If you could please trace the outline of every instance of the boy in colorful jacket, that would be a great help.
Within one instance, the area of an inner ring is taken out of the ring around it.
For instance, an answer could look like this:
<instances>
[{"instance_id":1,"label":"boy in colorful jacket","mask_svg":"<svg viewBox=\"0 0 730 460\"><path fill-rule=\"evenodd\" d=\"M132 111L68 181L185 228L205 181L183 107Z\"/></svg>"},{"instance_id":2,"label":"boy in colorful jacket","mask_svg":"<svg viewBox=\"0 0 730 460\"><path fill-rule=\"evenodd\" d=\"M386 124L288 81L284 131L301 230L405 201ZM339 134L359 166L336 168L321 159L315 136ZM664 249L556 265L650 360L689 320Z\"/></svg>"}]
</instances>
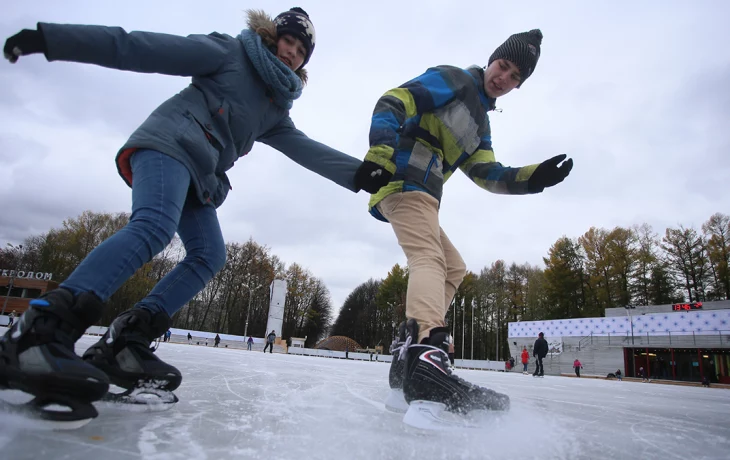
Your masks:
<instances>
[{"instance_id":1,"label":"boy in colorful jacket","mask_svg":"<svg viewBox=\"0 0 730 460\"><path fill-rule=\"evenodd\" d=\"M453 375L446 361L451 338L444 321L452 299L466 272L466 266L459 253L440 227L438 213L444 184L458 168L479 186L496 194L533 194L560 183L570 173L573 163L562 154L539 164L515 168L504 166L496 161L492 146L488 112L495 108L496 99L524 83L532 74L539 58L542 33L536 29L513 35L493 52L486 68L473 67L466 69L449 66L430 68L422 75L384 94L375 107L370 130L370 148L355 177L355 189L381 189L370 198L369 212L378 219L390 223L407 258L409 270L406 312L410 347L399 356L407 356L403 390L407 401L424 400L444 403L451 411L464 412L474 409L506 409L509 405L509 397L467 383ZM439 359L425 359L424 355L441 355ZM394 360L392 366L402 366L401 360Z\"/></svg>"}]
</instances>

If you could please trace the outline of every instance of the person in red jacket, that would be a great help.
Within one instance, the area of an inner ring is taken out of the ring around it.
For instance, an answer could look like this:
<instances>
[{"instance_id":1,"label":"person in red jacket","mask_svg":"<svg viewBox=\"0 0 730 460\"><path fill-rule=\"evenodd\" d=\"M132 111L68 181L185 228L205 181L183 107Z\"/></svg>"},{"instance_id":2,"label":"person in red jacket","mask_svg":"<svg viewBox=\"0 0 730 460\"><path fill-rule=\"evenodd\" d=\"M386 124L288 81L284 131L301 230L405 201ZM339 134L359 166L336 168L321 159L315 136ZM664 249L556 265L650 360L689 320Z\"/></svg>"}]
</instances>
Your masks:
<instances>
[{"instance_id":1,"label":"person in red jacket","mask_svg":"<svg viewBox=\"0 0 730 460\"><path fill-rule=\"evenodd\" d=\"M526 346L523 346L523 349L521 355L521 361L523 365L523 374L527 374L528 372L529 353L527 350Z\"/></svg>"},{"instance_id":2,"label":"person in red jacket","mask_svg":"<svg viewBox=\"0 0 730 460\"><path fill-rule=\"evenodd\" d=\"M580 361L576 358L574 361L573 365L577 377L580 378L580 369L582 369L582 365Z\"/></svg>"}]
</instances>

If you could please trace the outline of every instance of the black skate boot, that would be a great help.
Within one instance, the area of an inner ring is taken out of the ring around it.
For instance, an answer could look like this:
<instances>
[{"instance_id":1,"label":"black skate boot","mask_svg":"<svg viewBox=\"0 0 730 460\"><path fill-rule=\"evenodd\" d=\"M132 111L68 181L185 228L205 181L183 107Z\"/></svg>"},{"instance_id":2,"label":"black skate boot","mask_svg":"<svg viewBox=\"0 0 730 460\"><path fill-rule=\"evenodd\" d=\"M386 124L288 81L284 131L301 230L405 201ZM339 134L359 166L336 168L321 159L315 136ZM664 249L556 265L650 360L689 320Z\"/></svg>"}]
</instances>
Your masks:
<instances>
[{"instance_id":1,"label":"black skate boot","mask_svg":"<svg viewBox=\"0 0 730 460\"><path fill-rule=\"evenodd\" d=\"M143 308L132 308L119 315L112 323L101 339L84 353L83 357L85 361L106 373L112 384L128 390L120 394L108 393L102 400L117 403L125 403L145 406L150 410L166 410L179 400L172 392L180 385L182 377L178 369L160 360L150 347L153 340L166 332L172 323L169 317L165 312L154 314Z\"/></svg>"},{"instance_id":2,"label":"black skate boot","mask_svg":"<svg viewBox=\"0 0 730 460\"><path fill-rule=\"evenodd\" d=\"M41 297L30 302L30 307L14 325L0 340L0 388L21 390L36 397L24 405L2 404L8 411L23 413L33 418L50 422L50 428L71 429L83 426L99 414L90 402L100 399L108 390L109 380L105 374L82 360L74 351L74 345L88 327L97 322L102 313L103 302L93 293L82 293L76 299L70 291L60 288L48 292ZM50 409L55 405L69 408L63 411Z\"/></svg>"},{"instance_id":3,"label":"black skate boot","mask_svg":"<svg viewBox=\"0 0 730 460\"><path fill-rule=\"evenodd\" d=\"M413 344L408 347L406 359L406 370L403 385L404 395L409 407L403 422L415 427L429 429L449 425L455 428L478 427L470 424L464 419L450 418L441 418L443 410L462 416L477 411L504 411L510 408L509 396L470 383L455 375L448 356L452 342L447 328L439 327L431 330L429 338L424 339L422 344Z\"/></svg>"},{"instance_id":4,"label":"black skate boot","mask_svg":"<svg viewBox=\"0 0 730 460\"><path fill-rule=\"evenodd\" d=\"M414 331L406 329L406 322L402 322L399 326L397 339L391 346L390 350L392 358L389 374L389 381L390 391L385 403L386 409L394 412L405 413L408 408L408 404L405 399L403 393L403 381L405 369L405 353L404 351L407 347L407 337L413 337ZM414 320L412 324L409 322L410 327L415 327L415 335L417 341L418 329L418 325Z\"/></svg>"},{"instance_id":5,"label":"black skate boot","mask_svg":"<svg viewBox=\"0 0 730 460\"><path fill-rule=\"evenodd\" d=\"M542 365L540 365L536 360L536 368L534 374L533 372L533 377L544 377L544 369Z\"/></svg>"}]
</instances>

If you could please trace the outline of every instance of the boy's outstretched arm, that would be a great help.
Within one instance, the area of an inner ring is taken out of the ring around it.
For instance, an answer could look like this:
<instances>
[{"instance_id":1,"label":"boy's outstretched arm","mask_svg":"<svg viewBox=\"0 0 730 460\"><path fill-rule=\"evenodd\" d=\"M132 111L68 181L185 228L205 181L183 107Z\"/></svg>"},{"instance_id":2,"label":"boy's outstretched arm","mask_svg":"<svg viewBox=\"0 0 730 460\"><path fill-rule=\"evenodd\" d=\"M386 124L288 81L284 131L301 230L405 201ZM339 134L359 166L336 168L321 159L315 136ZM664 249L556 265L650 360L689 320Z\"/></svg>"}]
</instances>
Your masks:
<instances>
[{"instance_id":1,"label":"boy's outstretched arm","mask_svg":"<svg viewBox=\"0 0 730 460\"><path fill-rule=\"evenodd\" d=\"M541 163L517 168L507 167L496 161L489 137L485 137L481 142L476 152L459 167L474 183L491 192L501 194L531 194L543 192L544 188L553 186L563 181L571 171L573 164L572 158L564 162L566 154L556 156ZM563 165L558 166L562 161Z\"/></svg>"}]
</instances>

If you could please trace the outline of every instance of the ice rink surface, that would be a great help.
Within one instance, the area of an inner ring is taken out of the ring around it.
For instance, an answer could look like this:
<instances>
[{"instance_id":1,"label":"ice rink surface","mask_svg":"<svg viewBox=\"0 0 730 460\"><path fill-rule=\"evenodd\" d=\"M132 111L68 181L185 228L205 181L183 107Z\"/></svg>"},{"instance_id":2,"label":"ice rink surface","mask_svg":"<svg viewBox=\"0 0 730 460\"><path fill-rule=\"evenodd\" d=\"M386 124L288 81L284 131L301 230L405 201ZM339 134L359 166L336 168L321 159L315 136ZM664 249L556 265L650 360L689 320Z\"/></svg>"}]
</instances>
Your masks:
<instances>
[{"instance_id":1,"label":"ice rink surface","mask_svg":"<svg viewBox=\"0 0 730 460\"><path fill-rule=\"evenodd\" d=\"M181 401L171 411L157 413L137 413L102 407L98 418L79 430L63 432L43 431L17 418L0 413L0 458L8 460L23 459L222 459L556 459L730 459L730 390L557 377L534 378L523 374L460 370L458 376L509 395L513 403L510 412L495 416L492 424L482 429L454 433L420 432L405 428L401 415L386 411L383 404L388 392L388 363L361 362L164 343L158 349L159 356L183 371L183 383L176 393ZM93 343L93 337L83 337L77 345L77 354Z\"/></svg>"}]
</instances>

